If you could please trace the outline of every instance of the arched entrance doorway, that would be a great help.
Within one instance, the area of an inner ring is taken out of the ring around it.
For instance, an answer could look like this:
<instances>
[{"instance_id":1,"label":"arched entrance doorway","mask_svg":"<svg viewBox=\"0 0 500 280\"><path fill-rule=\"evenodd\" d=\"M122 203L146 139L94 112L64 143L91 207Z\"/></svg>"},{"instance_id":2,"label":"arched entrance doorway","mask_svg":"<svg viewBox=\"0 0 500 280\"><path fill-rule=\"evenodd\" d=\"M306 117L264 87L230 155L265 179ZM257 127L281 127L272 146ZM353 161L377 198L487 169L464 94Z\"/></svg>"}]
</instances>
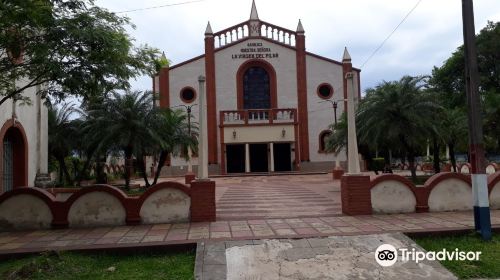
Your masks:
<instances>
[{"instance_id":1,"label":"arched entrance doorway","mask_svg":"<svg viewBox=\"0 0 500 280\"><path fill-rule=\"evenodd\" d=\"M11 119L5 123L0 132L0 141L1 139L0 152L1 157L0 164L1 179L0 182L0 191L3 192L11 190L18 187L27 186L28 161L27 142L24 130L19 123L14 124L14 123Z\"/></svg>"}]
</instances>

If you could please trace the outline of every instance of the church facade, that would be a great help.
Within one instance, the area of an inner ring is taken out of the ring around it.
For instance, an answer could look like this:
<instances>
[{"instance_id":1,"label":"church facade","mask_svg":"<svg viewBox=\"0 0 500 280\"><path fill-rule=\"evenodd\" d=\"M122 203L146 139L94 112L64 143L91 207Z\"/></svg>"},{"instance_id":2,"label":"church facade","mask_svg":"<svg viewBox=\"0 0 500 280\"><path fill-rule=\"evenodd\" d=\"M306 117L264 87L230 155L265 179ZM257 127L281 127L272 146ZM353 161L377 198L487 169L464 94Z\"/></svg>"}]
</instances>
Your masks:
<instances>
[{"instance_id":1,"label":"church facade","mask_svg":"<svg viewBox=\"0 0 500 280\"><path fill-rule=\"evenodd\" d=\"M30 98L32 104L21 104L11 99L8 100L0 106L0 153L1 157L0 164L0 194L20 187L33 186L41 182L50 182L50 178L47 173L48 166L48 134L47 109L40 96L36 94L40 87L32 87L22 91L22 95ZM22 78L15 82L21 84L26 83Z\"/></svg>"},{"instance_id":2,"label":"church facade","mask_svg":"<svg viewBox=\"0 0 500 280\"><path fill-rule=\"evenodd\" d=\"M159 94L157 104L161 107L192 107L192 122L198 122L198 76L202 75L206 77L207 122L208 132L208 157L211 173L220 174L259 172L306 171L332 171L335 156L324 151L324 140L331 132L329 127L346 108L347 90L346 74L352 72L356 81L354 90L357 101L360 96L360 70L352 67L350 56L346 49L341 62L306 51L305 31L300 20L295 31L274 25L259 19L255 3L252 3L250 19L215 33L208 23L205 33L205 52L201 55L175 65L163 68L153 80L153 91ZM186 159L173 157L168 162L167 175L185 173ZM339 153L338 159L342 164L346 158L345 153ZM196 157L192 162L196 167Z\"/></svg>"}]
</instances>

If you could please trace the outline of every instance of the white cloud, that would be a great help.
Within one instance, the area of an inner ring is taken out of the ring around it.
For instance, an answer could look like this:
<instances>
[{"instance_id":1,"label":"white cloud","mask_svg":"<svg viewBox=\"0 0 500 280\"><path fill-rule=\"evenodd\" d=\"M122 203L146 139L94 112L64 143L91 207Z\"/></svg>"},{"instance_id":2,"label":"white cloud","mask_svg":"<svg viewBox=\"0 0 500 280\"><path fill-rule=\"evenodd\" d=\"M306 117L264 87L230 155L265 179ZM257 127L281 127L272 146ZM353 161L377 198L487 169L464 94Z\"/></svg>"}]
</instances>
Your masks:
<instances>
[{"instance_id":1,"label":"white cloud","mask_svg":"<svg viewBox=\"0 0 500 280\"><path fill-rule=\"evenodd\" d=\"M344 46L348 46L355 67L359 67L390 33L417 1L385 0L352 0L348 1L332 0L289 0L255 0L260 19L295 31L299 17L302 21L306 32L306 46L309 51L340 61ZM372 87L383 80L395 80L406 74L414 75L430 73L433 66L440 66L462 42L461 0L423 0L407 20L362 70L362 88ZM204 30L209 20L214 32L249 19L251 0L206 0L195 3L127 13L137 28L130 31L138 43L146 43L165 51L168 58L177 63L201 54L204 50ZM126 0L98 0L96 4L114 11L120 11L183 2L183 0L146 0L142 1ZM482 0L474 2L476 30L482 29L489 20L500 21L500 2L496 0ZM132 83L138 89L151 89L151 78L143 77Z\"/></svg>"}]
</instances>

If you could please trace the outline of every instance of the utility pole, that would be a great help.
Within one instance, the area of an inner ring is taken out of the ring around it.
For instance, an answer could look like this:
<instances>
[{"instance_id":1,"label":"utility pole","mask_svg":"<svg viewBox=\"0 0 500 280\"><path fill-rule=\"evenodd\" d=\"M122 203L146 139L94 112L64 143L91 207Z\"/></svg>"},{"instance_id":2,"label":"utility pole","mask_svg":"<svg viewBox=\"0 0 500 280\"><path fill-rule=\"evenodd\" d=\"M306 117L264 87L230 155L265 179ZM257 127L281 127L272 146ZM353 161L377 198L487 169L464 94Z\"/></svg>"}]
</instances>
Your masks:
<instances>
[{"instance_id":1,"label":"utility pole","mask_svg":"<svg viewBox=\"0 0 500 280\"><path fill-rule=\"evenodd\" d=\"M470 164L472 169L471 174L472 187L473 191L474 212L475 230L479 232L484 240L491 240L491 226L485 161L483 143L483 135L481 119L481 112L479 96L479 77L477 59L477 53L475 41L473 2L472 0L462 0L463 34L464 39L465 61L465 78L468 109L469 143Z\"/></svg>"}]
</instances>

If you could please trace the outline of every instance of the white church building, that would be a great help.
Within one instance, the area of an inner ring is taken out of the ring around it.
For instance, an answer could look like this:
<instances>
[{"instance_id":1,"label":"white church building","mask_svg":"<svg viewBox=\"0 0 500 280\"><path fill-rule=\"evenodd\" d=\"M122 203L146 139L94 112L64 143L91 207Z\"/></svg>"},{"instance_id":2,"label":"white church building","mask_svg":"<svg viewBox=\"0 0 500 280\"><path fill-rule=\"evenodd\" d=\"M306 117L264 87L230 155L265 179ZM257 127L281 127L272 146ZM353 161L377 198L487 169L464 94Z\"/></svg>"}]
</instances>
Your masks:
<instances>
[{"instance_id":1,"label":"white church building","mask_svg":"<svg viewBox=\"0 0 500 280\"><path fill-rule=\"evenodd\" d=\"M215 33L208 22L205 32L205 49L203 54L178 64L163 68L153 80L153 92L160 94L157 103L160 107L175 107L198 104L198 75L206 76L206 87L209 169L212 174L223 174L257 172L310 171L332 171L335 155L324 151L324 139L330 132L329 127L334 121L333 102L337 103L337 118L346 108L347 90L346 73L353 72L355 84L354 92L357 100L360 96L360 70L352 67L350 55L345 49L342 60L338 61L306 51L306 40L305 31L300 20L294 31L259 19L255 3L252 3L250 19ZM167 162L166 175L185 174L186 159L174 157ZM198 106L193 106L192 122L197 122ZM340 163L345 164L346 155L342 153L338 155ZM196 166L196 157L192 162Z\"/></svg>"},{"instance_id":2,"label":"white church building","mask_svg":"<svg viewBox=\"0 0 500 280\"><path fill-rule=\"evenodd\" d=\"M20 187L29 186L35 186L36 179L40 182L50 182L50 178L47 173L48 155L48 146L47 109L39 95L35 93L40 89L37 87L32 87L25 90L21 93L24 97L29 97L32 104L24 104L9 99L0 106L0 153L1 157L0 164L0 194L7 191ZM22 83L25 82L21 79L15 83Z\"/></svg>"}]
</instances>

